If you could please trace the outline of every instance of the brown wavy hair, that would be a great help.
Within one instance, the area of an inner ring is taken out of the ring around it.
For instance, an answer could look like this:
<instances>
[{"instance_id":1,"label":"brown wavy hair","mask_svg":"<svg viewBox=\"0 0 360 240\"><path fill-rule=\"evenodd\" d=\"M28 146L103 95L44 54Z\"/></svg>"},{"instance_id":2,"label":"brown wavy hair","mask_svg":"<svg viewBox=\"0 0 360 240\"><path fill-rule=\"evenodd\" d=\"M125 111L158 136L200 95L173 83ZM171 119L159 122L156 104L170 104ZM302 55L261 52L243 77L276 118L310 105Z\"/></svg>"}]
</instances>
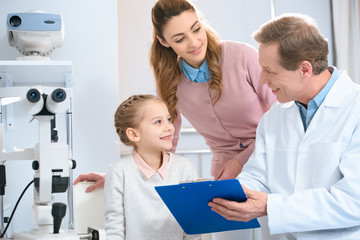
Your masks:
<instances>
[{"instance_id":1,"label":"brown wavy hair","mask_svg":"<svg viewBox=\"0 0 360 240\"><path fill-rule=\"evenodd\" d=\"M163 33L163 27L171 18L179 15L183 12L189 10L193 11L197 14L198 12L190 2L186 0L158 0L154 7L152 8L153 38L150 54L150 63L155 75L157 93L165 102L167 105L173 122L179 116L176 108L178 101L176 94L181 75L181 71L179 61L180 59L173 49L165 47L159 42L157 36L164 40ZM205 58L207 62L210 71L211 79L208 83L210 88L216 91L217 93L213 100L213 104L215 104L221 96L222 86L222 70L220 62L221 52L221 48L220 41L215 31L203 21L202 22L206 33L208 44Z\"/></svg>"},{"instance_id":2,"label":"brown wavy hair","mask_svg":"<svg viewBox=\"0 0 360 240\"><path fill-rule=\"evenodd\" d=\"M306 15L296 14L291 14L293 15L285 14L274 20L270 21L262 26L259 31L254 34L254 37L257 42L261 44L277 43L279 47L280 65L286 69L292 71L296 70L301 62L305 60L310 62L312 66L314 75L319 74L328 68L328 64L327 55L328 57L328 44L324 37L321 34L314 20Z\"/></svg>"}]
</instances>

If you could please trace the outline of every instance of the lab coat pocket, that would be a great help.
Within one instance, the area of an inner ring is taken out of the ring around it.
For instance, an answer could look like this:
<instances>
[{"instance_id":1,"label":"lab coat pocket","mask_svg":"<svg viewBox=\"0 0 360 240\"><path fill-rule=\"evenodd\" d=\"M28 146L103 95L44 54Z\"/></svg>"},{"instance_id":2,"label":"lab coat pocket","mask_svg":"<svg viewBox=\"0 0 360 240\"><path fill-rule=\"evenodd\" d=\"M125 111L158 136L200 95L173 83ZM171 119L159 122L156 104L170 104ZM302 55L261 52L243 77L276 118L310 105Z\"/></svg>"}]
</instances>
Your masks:
<instances>
[{"instance_id":1,"label":"lab coat pocket","mask_svg":"<svg viewBox=\"0 0 360 240\"><path fill-rule=\"evenodd\" d=\"M268 185L271 186L271 192L282 193L288 193L293 191L295 181L296 171L296 162L298 151L297 149L288 147L272 146L267 146L266 152L272 154L267 154L267 158L268 162L267 166L268 170Z\"/></svg>"},{"instance_id":2,"label":"lab coat pocket","mask_svg":"<svg viewBox=\"0 0 360 240\"><path fill-rule=\"evenodd\" d=\"M317 143L313 144L309 151L308 159L310 160L309 167L312 171L312 179L313 187L323 187L328 188L343 177L339 169L339 164L346 147L346 144L338 142L340 143Z\"/></svg>"}]
</instances>

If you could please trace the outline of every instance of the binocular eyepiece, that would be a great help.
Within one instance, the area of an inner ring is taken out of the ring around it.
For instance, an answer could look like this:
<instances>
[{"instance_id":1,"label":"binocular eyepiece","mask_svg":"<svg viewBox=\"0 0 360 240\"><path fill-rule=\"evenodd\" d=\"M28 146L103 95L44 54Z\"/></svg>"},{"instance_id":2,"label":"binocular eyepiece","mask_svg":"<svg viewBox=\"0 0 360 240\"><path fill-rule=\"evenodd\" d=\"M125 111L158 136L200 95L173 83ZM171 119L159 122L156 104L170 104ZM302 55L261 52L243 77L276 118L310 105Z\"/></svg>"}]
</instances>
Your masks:
<instances>
[{"instance_id":1,"label":"binocular eyepiece","mask_svg":"<svg viewBox=\"0 0 360 240\"><path fill-rule=\"evenodd\" d=\"M71 95L67 95L66 89L58 88L54 89L44 88L32 88L27 91L26 96L26 100L23 104L27 110L29 114L35 115L41 113L40 115L46 115L49 113L53 114L66 112L65 111L69 108Z\"/></svg>"},{"instance_id":2,"label":"binocular eyepiece","mask_svg":"<svg viewBox=\"0 0 360 240\"><path fill-rule=\"evenodd\" d=\"M66 93L63 89L59 88L57 89L56 89L52 92L51 97L52 101L59 103L64 101L66 98ZM41 94L37 89L33 88L34 89L30 89L27 93L27 100L32 103L35 103L39 101L41 97Z\"/></svg>"}]
</instances>

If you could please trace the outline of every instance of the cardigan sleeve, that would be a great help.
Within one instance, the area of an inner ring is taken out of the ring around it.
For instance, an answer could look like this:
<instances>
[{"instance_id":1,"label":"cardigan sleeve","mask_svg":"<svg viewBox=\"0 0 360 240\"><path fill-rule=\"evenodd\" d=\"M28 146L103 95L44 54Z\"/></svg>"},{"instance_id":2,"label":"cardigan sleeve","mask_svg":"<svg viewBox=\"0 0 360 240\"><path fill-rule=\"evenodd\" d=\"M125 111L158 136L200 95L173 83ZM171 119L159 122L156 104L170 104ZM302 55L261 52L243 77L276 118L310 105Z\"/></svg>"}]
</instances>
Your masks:
<instances>
[{"instance_id":1,"label":"cardigan sleeve","mask_svg":"<svg viewBox=\"0 0 360 240\"><path fill-rule=\"evenodd\" d=\"M242 166L244 166L246 162L247 162L254 150L255 146L255 141L256 140L252 141L250 145L249 145L242 151L234 157L234 158L238 160Z\"/></svg>"},{"instance_id":2,"label":"cardigan sleeve","mask_svg":"<svg viewBox=\"0 0 360 240\"><path fill-rule=\"evenodd\" d=\"M267 111L272 105L276 100L275 96L267 85L260 84L260 80L261 68L258 62L258 53L255 48L250 45L246 44L247 47L242 49L245 51L244 54L245 65L248 73L247 80L248 82L254 90L257 95L264 105L264 110ZM235 156L235 160L236 158L243 166L247 162L253 152L255 148L255 140L245 147L245 149Z\"/></svg>"}]
</instances>

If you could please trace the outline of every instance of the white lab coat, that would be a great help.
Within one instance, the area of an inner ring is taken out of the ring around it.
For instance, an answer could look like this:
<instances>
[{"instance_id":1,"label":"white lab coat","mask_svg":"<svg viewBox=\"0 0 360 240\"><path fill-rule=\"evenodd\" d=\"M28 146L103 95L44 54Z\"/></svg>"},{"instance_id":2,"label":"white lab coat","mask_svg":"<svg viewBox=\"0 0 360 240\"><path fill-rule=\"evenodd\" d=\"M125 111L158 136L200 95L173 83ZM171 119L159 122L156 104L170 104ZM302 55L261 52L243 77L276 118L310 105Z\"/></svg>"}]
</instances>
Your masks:
<instances>
[{"instance_id":1,"label":"white lab coat","mask_svg":"<svg viewBox=\"0 0 360 240\"><path fill-rule=\"evenodd\" d=\"M268 193L267 209L268 217L268 227L271 234L280 234L264 237L264 239L337 239L360 239L360 86L352 82L348 75L344 71L334 84L326 98L317 111L305 133L298 107L294 102L281 104L276 102L269 111L264 115L259 124L257 130L255 150L238 178L241 184L251 189Z\"/></svg>"}]
</instances>

